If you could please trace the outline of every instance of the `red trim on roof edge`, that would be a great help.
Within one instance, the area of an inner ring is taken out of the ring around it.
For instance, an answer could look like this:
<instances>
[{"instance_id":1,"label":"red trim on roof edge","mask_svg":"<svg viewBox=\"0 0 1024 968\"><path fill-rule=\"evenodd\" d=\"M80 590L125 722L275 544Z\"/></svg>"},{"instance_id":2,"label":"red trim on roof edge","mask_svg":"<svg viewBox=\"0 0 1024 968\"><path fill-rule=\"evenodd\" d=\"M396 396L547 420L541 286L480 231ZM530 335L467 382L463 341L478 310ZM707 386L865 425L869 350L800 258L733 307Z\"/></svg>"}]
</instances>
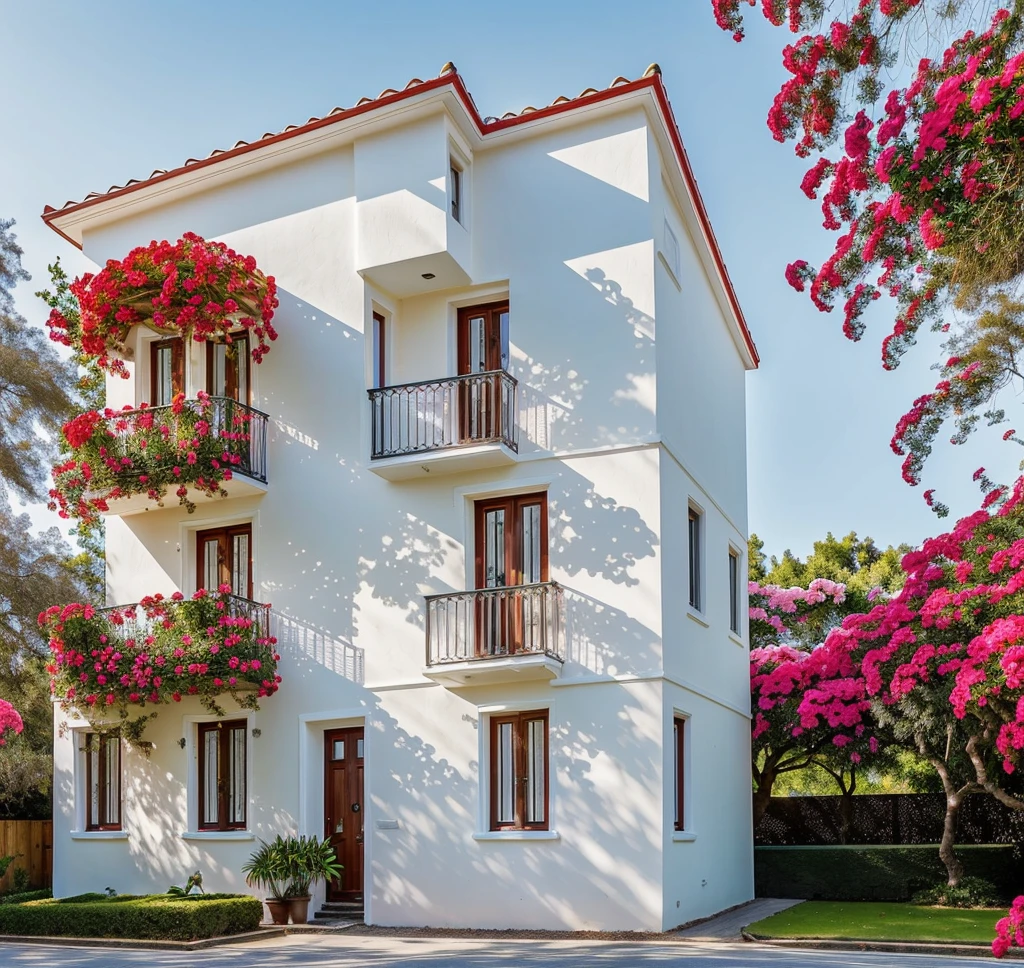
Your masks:
<instances>
[{"instance_id":1,"label":"red trim on roof edge","mask_svg":"<svg viewBox=\"0 0 1024 968\"><path fill-rule=\"evenodd\" d=\"M83 247L52 222L58 218L173 178L185 172L199 169L359 115L413 96L451 85L482 135L507 129L516 125L553 116L593 103L597 103L650 87L663 114L685 181L733 312L741 329L746 345L756 368L760 360L732 283L687 155L661 76L657 73L587 95L553 104L535 111L484 123L460 75L453 71L387 96L368 101L336 114L330 114L304 125L211 156L60 209L47 205L42 214L43 222L78 249Z\"/></svg>"}]
</instances>

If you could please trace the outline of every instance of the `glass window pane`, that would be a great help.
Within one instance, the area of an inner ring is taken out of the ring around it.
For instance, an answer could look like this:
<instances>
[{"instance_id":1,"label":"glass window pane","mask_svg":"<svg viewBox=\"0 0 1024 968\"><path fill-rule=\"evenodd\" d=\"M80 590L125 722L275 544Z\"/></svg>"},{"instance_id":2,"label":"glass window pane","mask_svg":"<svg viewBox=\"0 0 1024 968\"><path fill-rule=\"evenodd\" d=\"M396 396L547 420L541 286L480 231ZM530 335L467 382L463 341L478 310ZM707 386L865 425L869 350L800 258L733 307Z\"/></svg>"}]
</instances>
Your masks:
<instances>
[{"instance_id":1,"label":"glass window pane","mask_svg":"<svg viewBox=\"0 0 1024 968\"><path fill-rule=\"evenodd\" d=\"M363 758L364 754L364 741L361 737L357 741L357 750L356 755L359 759Z\"/></svg>"},{"instance_id":2,"label":"glass window pane","mask_svg":"<svg viewBox=\"0 0 1024 968\"><path fill-rule=\"evenodd\" d=\"M248 403L249 399L248 374L248 364L249 356L248 339L244 337L234 339L235 357L233 363L236 370L236 389L235 398L242 403Z\"/></svg>"},{"instance_id":3,"label":"glass window pane","mask_svg":"<svg viewBox=\"0 0 1024 968\"><path fill-rule=\"evenodd\" d=\"M203 731L202 767L204 774L204 801L202 805L202 822L208 824L214 824L219 821L218 798L218 788L219 730L215 729Z\"/></svg>"},{"instance_id":4,"label":"glass window pane","mask_svg":"<svg viewBox=\"0 0 1024 968\"><path fill-rule=\"evenodd\" d=\"M545 790L546 786L545 764L546 724L544 720L532 720L527 723L527 767L526 822L531 823L544 823L546 816Z\"/></svg>"},{"instance_id":5,"label":"glass window pane","mask_svg":"<svg viewBox=\"0 0 1024 968\"><path fill-rule=\"evenodd\" d=\"M498 794L496 815L498 823L513 823L515 819L514 808L514 773L513 750L513 723L500 723L497 728L498 734L496 747L497 761L496 765Z\"/></svg>"},{"instance_id":6,"label":"glass window pane","mask_svg":"<svg viewBox=\"0 0 1024 968\"><path fill-rule=\"evenodd\" d=\"M345 744L344 740L334 740L332 746L332 760L343 760L345 757Z\"/></svg>"},{"instance_id":7,"label":"glass window pane","mask_svg":"<svg viewBox=\"0 0 1024 968\"><path fill-rule=\"evenodd\" d=\"M523 584L529 584L541 581L541 508L539 504L524 506L522 512L522 536Z\"/></svg>"},{"instance_id":8,"label":"glass window pane","mask_svg":"<svg viewBox=\"0 0 1024 968\"><path fill-rule=\"evenodd\" d=\"M90 782L90 788L87 792L87 826L94 826L99 824L100 787L101 780L100 773L98 734L88 734L86 738L86 755L88 759Z\"/></svg>"},{"instance_id":9,"label":"glass window pane","mask_svg":"<svg viewBox=\"0 0 1024 968\"><path fill-rule=\"evenodd\" d=\"M168 405L172 399L172 351L170 347L160 347L156 351L157 378L156 382L157 396L156 405Z\"/></svg>"},{"instance_id":10,"label":"glass window pane","mask_svg":"<svg viewBox=\"0 0 1024 968\"><path fill-rule=\"evenodd\" d=\"M233 727L229 734L228 789L228 823L244 825L246 817L246 727Z\"/></svg>"},{"instance_id":11,"label":"glass window pane","mask_svg":"<svg viewBox=\"0 0 1024 968\"><path fill-rule=\"evenodd\" d=\"M120 764L119 753L120 741L117 735L105 737L105 755L103 783L104 811L104 824L115 826L120 824Z\"/></svg>"},{"instance_id":12,"label":"glass window pane","mask_svg":"<svg viewBox=\"0 0 1024 968\"><path fill-rule=\"evenodd\" d=\"M213 344L212 394L216 396L227 396L227 345L222 343Z\"/></svg>"},{"instance_id":13,"label":"glass window pane","mask_svg":"<svg viewBox=\"0 0 1024 968\"><path fill-rule=\"evenodd\" d=\"M474 317L469 320L470 373L486 372L486 321L484 317Z\"/></svg>"},{"instance_id":14,"label":"glass window pane","mask_svg":"<svg viewBox=\"0 0 1024 968\"><path fill-rule=\"evenodd\" d=\"M219 567L219 544L217 540L205 540L203 550L203 573L202 577L203 587L210 591L215 591L220 584Z\"/></svg>"},{"instance_id":15,"label":"glass window pane","mask_svg":"<svg viewBox=\"0 0 1024 968\"><path fill-rule=\"evenodd\" d=\"M505 509L496 509L485 513L485 587L500 587L506 585L505 562Z\"/></svg>"},{"instance_id":16,"label":"glass window pane","mask_svg":"<svg viewBox=\"0 0 1024 968\"><path fill-rule=\"evenodd\" d=\"M507 311L500 313L500 368L504 370L508 368L509 360L509 313Z\"/></svg>"},{"instance_id":17,"label":"glass window pane","mask_svg":"<svg viewBox=\"0 0 1024 968\"><path fill-rule=\"evenodd\" d=\"M249 534L237 534L233 536L232 553L231 586L233 594L246 598L250 597L248 577L249 547Z\"/></svg>"}]
</instances>

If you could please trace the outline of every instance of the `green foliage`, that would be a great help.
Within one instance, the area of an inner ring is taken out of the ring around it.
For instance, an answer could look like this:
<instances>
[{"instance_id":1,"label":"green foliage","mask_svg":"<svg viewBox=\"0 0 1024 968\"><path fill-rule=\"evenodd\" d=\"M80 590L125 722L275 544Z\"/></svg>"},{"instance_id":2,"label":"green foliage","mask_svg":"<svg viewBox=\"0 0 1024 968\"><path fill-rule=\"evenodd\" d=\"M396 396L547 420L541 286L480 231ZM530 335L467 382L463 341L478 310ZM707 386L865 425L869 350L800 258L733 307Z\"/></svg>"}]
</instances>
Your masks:
<instances>
[{"instance_id":1,"label":"green foliage","mask_svg":"<svg viewBox=\"0 0 1024 968\"><path fill-rule=\"evenodd\" d=\"M32 891L26 891L19 893L0 894L0 904L19 904L29 901L45 899L52 897L52 891L49 888Z\"/></svg>"},{"instance_id":2,"label":"green foliage","mask_svg":"<svg viewBox=\"0 0 1024 968\"><path fill-rule=\"evenodd\" d=\"M322 879L334 879L341 875L342 869L328 840L320 841L315 837L296 837L282 838L279 834L274 841L268 842L261 840L261 845L242 868L247 884L266 890L272 899L302 897L309 894L311 885Z\"/></svg>"},{"instance_id":3,"label":"green foliage","mask_svg":"<svg viewBox=\"0 0 1024 968\"><path fill-rule=\"evenodd\" d=\"M6 873L12 862L16 859L14 855L4 855L0 857L0 878L2 878Z\"/></svg>"},{"instance_id":4,"label":"green foliage","mask_svg":"<svg viewBox=\"0 0 1024 968\"><path fill-rule=\"evenodd\" d=\"M916 893L912 898L912 903L916 905L937 906L959 908L990 908L999 905L1003 899L993 883L981 877L964 877L958 886L951 886L944 881L931 888Z\"/></svg>"},{"instance_id":5,"label":"green foliage","mask_svg":"<svg viewBox=\"0 0 1024 968\"><path fill-rule=\"evenodd\" d=\"M946 870L934 845L900 846L755 847L755 896L833 900L907 900L917 892L935 884L946 876ZM967 876L989 878L1000 892L1010 893L1019 875L1012 845L969 845L956 848Z\"/></svg>"},{"instance_id":6,"label":"green foliage","mask_svg":"<svg viewBox=\"0 0 1024 968\"><path fill-rule=\"evenodd\" d=\"M27 869L21 866L15 868L12 878L13 894L20 894L28 890L30 879L31 879Z\"/></svg>"},{"instance_id":7,"label":"green foliage","mask_svg":"<svg viewBox=\"0 0 1024 968\"><path fill-rule=\"evenodd\" d=\"M126 895L109 897L98 893L63 899L46 899L0 905L0 934L153 939L187 941L254 931L262 920L263 906L259 900L249 896L216 894L182 897L155 895L140 897Z\"/></svg>"},{"instance_id":8,"label":"green foliage","mask_svg":"<svg viewBox=\"0 0 1024 968\"><path fill-rule=\"evenodd\" d=\"M201 894L206 894L202 886L203 880L201 872L197 870L187 878L184 886L171 885L168 889L168 895L183 897L190 895L194 888Z\"/></svg>"}]
</instances>

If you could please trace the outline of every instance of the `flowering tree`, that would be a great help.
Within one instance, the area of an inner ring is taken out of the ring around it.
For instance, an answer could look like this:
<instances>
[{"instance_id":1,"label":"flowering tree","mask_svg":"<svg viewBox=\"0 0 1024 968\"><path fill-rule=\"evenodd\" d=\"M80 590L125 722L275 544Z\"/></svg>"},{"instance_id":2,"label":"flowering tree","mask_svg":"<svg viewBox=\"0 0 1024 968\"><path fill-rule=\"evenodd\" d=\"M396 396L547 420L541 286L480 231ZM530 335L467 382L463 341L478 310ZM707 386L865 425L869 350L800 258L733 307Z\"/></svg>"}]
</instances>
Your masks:
<instances>
[{"instance_id":1,"label":"flowering tree","mask_svg":"<svg viewBox=\"0 0 1024 968\"><path fill-rule=\"evenodd\" d=\"M145 599L137 605L101 611L80 603L50 607L38 617L49 638L51 690L64 709L74 709L88 718L115 713L126 719L133 712L196 695L213 714L224 715L217 698L228 693L244 708L258 708L258 699L272 695L279 688L277 645L250 608L239 608L226 584L211 594L201 588L189 600L176 591L169 600L158 594Z\"/></svg>"},{"instance_id":2,"label":"flowering tree","mask_svg":"<svg viewBox=\"0 0 1024 968\"><path fill-rule=\"evenodd\" d=\"M992 950L996 957L1002 957L1014 946L1024 949L1024 895L1015 899L1007 917L999 920L996 925L996 937L992 943Z\"/></svg>"},{"instance_id":3,"label":"flowering tree","mask_svg":"<svg viewBox=\"0 0 1024 968\"><path fill-rule=\"evenodd\" d=\"M249 456L251 411L199 391L195 400L188 401L179 393L169 407L153 408L144 403L140 409L87 411L65 424L61 430L70 455L54 467L49 507L63 518L77 518L79 530L87 533L97 525L112 500L138 492L160 504L172 488L180 503L191 513L196 505L189 499L189 488L212 497L224 493L223 485Z\"/></svg>"},{"instance_id":4,"label":"flowering tree","mask_svg":"<svg viewBox=\"0 0 1024 968\"><path fill-rule=\"evenodd\" d=\"M21 733L23 729L23 722L21 717L11 704L0 698L0 746L5 745L6 741L6 735L13 734L17 735Z\"/></svg>"},{"instance_id":5,"label":"flowering tree","mask_svg":"<svg viewBox=\"0 0 1024 968\"><path fill-rule=\"evenodd\" d=\"M761 0L766 20L803 36L785 48L782 62L790 75L769 110L768 125L777 141L793 140L801 158L840 145L841 151L817 157L800 186L809 199L820 199L825 229L840 233L832 255L817 269L798 259L786 268L786 278L824 313L842 305L844 334L855 341L864 333L864 311L883 296L891 299L892 328L882 341L882 366L893 369L925 323L947 334L935 387L919 396L897 425L890 446L903 460L903 478L917 485L924 463L947 418L956 419L952 443L962 443L983 417L992 425L1006 420L992 395L1021 373L1016 359L1024 348L1024 301L1018 296L1024 268L1020 207L1024 199L1024 166L1019 148L1024 129L1024 0L1014 0L985 22L974 22L989 7L951 0ZM909 46L928 51L905 88L884 89L880 73ZM739 40L743 35L741 7L756 0L711 0L716 21ZM942 515L948 510L927 491L927 502ZM1022 442L1011 427L1002 438Z\"/></svg>"},{"instance_id":6,"label":"flowering tree","mask_svg":"<svg viewBox=\"0 0 1024 968\"><path fill-rule=\"evenodd\" d=\"M159 331L199 341L217 340L231 342L231 333L241 328L253 336L252 360L259 364L277 335L271 321L278 304L275 278L262 274L252 256L242 256L221 242L209 242L189 232L174 244L155 241L132 250L123 260L109 260L98 274L87 273L70 284L70 292L78 301L79 313L69 313L52 303L48 324L51 339L75 349L82 356L96 360L101 369L129 377L122 358L128 353L126 341L132 327L141 322Z\"/></svg>"}]
</instances>

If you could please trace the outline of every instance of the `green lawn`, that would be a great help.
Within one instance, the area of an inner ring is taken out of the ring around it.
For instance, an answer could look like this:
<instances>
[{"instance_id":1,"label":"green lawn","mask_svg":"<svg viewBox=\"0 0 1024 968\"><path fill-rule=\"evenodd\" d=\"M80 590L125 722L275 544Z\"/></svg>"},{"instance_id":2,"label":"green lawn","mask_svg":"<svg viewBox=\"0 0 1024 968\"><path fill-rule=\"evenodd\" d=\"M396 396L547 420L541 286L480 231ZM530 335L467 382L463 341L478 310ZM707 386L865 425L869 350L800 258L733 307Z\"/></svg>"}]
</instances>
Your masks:
<instances>
[{"instance_id":1,"label":"green lawn","mask_svg":"<svg viewBox=\"0 0 1024 968\"><path fill-rule=\"evenodd\" d=\"M988 944L993 940L995 922L1008 912L1004 909L981 909L967 910L917 906L894 902L861 902L807 901L780 913L749 925L746 930L751 934L761 938L859 940L870 941L950 942Z\"/></svg>"}]
</instances>

